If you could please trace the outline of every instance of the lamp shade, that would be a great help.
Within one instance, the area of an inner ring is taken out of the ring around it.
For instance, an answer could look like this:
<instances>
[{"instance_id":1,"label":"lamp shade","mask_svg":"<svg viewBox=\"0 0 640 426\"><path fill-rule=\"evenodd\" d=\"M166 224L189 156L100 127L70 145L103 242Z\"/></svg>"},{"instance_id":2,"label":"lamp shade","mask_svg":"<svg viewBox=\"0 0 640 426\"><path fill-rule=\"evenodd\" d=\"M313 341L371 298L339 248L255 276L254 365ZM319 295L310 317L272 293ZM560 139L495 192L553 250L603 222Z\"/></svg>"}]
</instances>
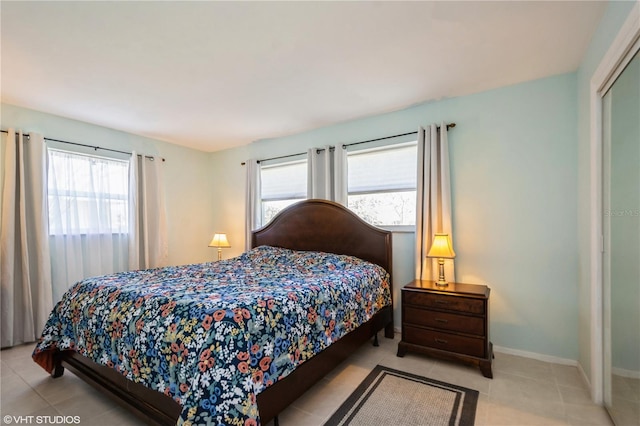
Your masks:
<instances>
[{"instance_id":1,"label":"lamp shade","mask_svg":"<svg viewBox=\"0 0 640 426\"><path fill-rule=\"evenodd\" d=\"M209 245L209 247L227 248L231 247L228 241L226 234L222 233L218 234L219 233L216 233L211 241Z\"/></svg>"},{"instance_id":2,"label":"lamp shade","mask_svg":"<svg viewBox=\"0 0 640 426\"><path fill-rule=\"evenodd\" d=\"M455 253L452 247L448 234L439 234L435 234L433 242L429 251L426 257L441 258L455 258Z\"/></svg>"}]
</instances>

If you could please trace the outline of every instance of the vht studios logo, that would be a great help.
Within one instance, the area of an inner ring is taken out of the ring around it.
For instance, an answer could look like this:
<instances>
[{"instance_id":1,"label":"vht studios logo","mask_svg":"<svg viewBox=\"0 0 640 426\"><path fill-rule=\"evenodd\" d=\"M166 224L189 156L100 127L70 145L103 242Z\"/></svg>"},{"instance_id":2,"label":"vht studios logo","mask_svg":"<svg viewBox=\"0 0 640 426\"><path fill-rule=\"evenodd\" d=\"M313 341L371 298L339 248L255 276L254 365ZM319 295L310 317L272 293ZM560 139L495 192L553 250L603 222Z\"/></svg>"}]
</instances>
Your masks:
<instances>
[{"instance_id":1,"label":"vht studios logo","mask_svg":"<svg viewBox=\"0 0 640 426\"><path fill-rule=\"evenodd\" d=\"M38 416L30 415L24 416L5 415L3 418L3 422L8 425L11 424L80 424L80 416L61 416L63 415L50 416L46 415L42 416Z\"/></svg>"}]
</instances>

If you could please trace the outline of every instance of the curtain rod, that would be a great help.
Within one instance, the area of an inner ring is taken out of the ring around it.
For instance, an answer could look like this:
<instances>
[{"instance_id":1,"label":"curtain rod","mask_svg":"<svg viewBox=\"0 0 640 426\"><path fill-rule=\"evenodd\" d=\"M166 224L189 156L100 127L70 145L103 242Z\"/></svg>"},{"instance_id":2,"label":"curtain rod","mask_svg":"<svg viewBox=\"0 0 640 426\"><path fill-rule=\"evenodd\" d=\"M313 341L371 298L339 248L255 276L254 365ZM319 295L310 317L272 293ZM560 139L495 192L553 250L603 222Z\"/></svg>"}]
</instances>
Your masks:
<instances>
[{"instance_id":1,"label":"curtain rod","mask_svg":"<svg viewBox=\"0 0 640 426\"><path fill-rule=\"evenodd\" d=\"M363 141L346 144L343 144L342 147L345 148L351 146L356 145L378 141L388 139L409 135L417 133L417 131L410 132L391 136L374 139ZM273 160L303 155L306 153L297 153L299 154L294 154L270 158L259 160L257 162ZM450 123L446 125L447 130L456 127L456 123ZM316 152L321 152L325 148L321 148ZM246 163L242 161L241 165L245 165ZM436 126L439 128L441 126Z\"/></svg>"},{"instance_id":2,"label":"curtain rod","mask_svg":"<svg viewBox=\"0 0 640 426\"><path fill-rule=\"evenodd\" d=\"M414 132L409 132L401 134L374 139L358 142L351 143L347 144L343 144L342 147L345 148L351 146L356 145L373 142L382 140L405 136L417 133L417 131L412 131ZM454 128L456 125L456 123L450 123L446 125L447 130L450 128ZM441 126L437 126L438 130Z\"/></svg>"},{"instance_id":3,"label":"curtain rod","mask_svg":"<svg viewBox=\"0 0 640 426\"><path fill-rule=\"evenodd\" d=\"M56 142L89 148L93 148L95 150L102 150L119 153L130 155L133 153L129 152L96 146L67 141L56 139L44 137L44 140ZM8 131L3 129L0 132L4 133L8 133ZM154 157L145 155L146 159L147 158L153 159ZM24 135L28 139L31 137L28 135ZM164 158L161 158L163 162L166 161ZM143 156L140 154L136 154L140 157Z\"/></svg>"}]
</instances>

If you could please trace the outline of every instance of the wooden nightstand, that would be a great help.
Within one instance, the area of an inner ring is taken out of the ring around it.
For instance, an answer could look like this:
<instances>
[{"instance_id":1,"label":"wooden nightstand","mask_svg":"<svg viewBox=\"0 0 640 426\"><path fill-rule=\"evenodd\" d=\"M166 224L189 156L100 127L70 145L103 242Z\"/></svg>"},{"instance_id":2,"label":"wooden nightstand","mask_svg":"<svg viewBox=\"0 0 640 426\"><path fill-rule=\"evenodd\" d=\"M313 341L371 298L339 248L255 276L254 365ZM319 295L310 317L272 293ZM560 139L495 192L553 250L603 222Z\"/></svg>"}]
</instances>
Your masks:
<instances>
[{"instance_id":1,"label":"wooden nightstand","mask_svg":"<svg viewBox=\"0 0 640 426\"><path fill-rule=\"evenodd\" d=\"M437 287L433 281L415 280L402 288L402 339L398 345L397 356L403 357L407 351L415 352L443 358L461 360L478 366L485 377L492 378L492 344L489 339L489 299L490 289L484 285L451 283L445 288Z\"/></svg>"}]
</instances>

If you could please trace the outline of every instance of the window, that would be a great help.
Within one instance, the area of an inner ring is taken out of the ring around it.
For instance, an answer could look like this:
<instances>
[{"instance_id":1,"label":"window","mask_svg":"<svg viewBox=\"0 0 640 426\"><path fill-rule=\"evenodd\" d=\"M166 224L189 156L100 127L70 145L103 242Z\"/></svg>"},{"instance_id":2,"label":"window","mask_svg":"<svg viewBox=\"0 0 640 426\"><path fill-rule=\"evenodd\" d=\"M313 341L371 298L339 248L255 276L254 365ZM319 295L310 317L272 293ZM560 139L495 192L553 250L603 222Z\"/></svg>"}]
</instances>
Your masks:
<instances>
[{"instance_id":1,"label":"window","mask_svg":"<svg viewBox=\"0 0 640 426\"><path fill-rule=\"evenodd\" d=\"M261 185L262 225L267 224L279 211L296 202L307 198L307 159L269 165L261 165L260 171Z\"/></svg>"},{"instance_id":2,"label":"window","mask_svg":"<svg viewBox=\"0 0 640 426\"><path fill-rule=\"evenodd\" d=\"M48 192L49 214L49 231L51 235L62 234L101 234L128 233L128 177L129 165L128 161L119 160L49 149L48 154Z\"/></svg>"},{"instance_id":3,"label":"window","mask_svg":"<svg viewBox=\"0 0 640 426\"><path fill-rule=\"evenodd\" d=\"M366 221L377 226L410 225L415 226L417 143L413 142L366 150L356 151L348 154L348 207Z\"/></svg>"}]
</instances>

